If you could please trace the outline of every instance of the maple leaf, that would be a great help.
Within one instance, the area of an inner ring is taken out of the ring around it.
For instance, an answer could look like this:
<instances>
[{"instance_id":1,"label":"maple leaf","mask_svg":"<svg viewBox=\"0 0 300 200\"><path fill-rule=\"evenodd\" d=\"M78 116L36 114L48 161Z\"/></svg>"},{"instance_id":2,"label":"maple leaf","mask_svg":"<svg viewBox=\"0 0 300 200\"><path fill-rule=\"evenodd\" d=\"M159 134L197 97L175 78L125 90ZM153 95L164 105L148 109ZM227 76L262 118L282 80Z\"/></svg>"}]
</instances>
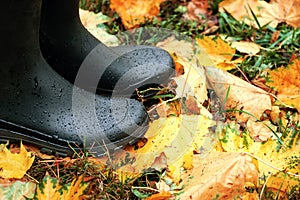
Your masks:
<instances>
[{"instance_id":1,"label":"maple leaf","mask_svg":"<svg viewBox=\"0 0 300 200\"><path fill-rule=\"evenodd\" d=\"M260 118L264 111L268 109L271 110L271 99L269 94L265 91L223 70L212 67L205 67L208 83L216 93L221 100L224 109L233 109L241 112L236 112L230 113L234 116L239 120L245 122L250 119L256 120Z\"/></svg>"},{"instance_id":2,"label":"maple leaf","mask_svg":"<svg viewBox=\"0 0 300 200\"><path fill-rule=\"evenodd\" d=\"M169 171L169 175L173 177L174 182L180 182L181 167L191 168L191 164L190 159L193 152L202 149L205 154L212 148L215 141L213 136L210 136L208 128L216 124L215 122L204 116L200 115L181 115L177 117L160 118L151 123L148 130L144 136L149 140L142 148L132 152L122 151L124 152L119 152L114 156L121 162L126 157L132 158L135 162L122 166L119 170L129 174L140 173L153 166L168 167ZM163 161L158 156L163 154ZM156 162L161 162L163 163L154 163Z\"/></svg>"},{"instance_id":3,"label":"maple leaf","mask_svg":"<svg viewBox=\"0 0 300 200\"><path fill-rule=\"evenodd\" d=\"M181 183L184 187L183 191L179 193L180 199L213 199L217 197L220 199L233 199L239 195L245 192L245 185L251 183L254 185L257 183L258 177L258 170L251 157L245 154L241 153L230 153L214 152L209 155L204 159L199 156L194 156L193 163L194 168L190 171L182 175L183 182Z\"/></svg>"},{"instance_id":4,"label":"maple leaf","mask_svg":"<svg viewBox=\"0 0 300 200\"><path fill-rule=\"evenodd\" d=\"M266 83L268 84L267 85L277 90L277 96L281 102L291 106L295 108L300 112L300 75L299 77L300 69L300 60L296 59L287 68L283 67L278 68L269 72L269 77L270 81Z\"/></svg>"},{"instance_id":5,"label":"maple leaf","mask_svg":"<svg viewBox=\"0 0 300 200\"><path fill-rule=\"evenodd\" d=\"M240 59L232 60L233 57L236 51L234 48L233 48L226 42L219 37L215 39L213 39L209 38L211 37L205 36L201 39L199 38L196 40L198 45L201 47L210 58L212 60L216 67L225 70L230 70L236 68L236 64L242 62L242 59Z\"/></svg>"},{"instance_id":6,"label":"maple leaf","mask_svg":"<svg viewBox=\"0 0 300 200\"><path fill-rule=\"evenodd\" d=\"M127 28L139 27L139 24L143 23L147 20L152 20L155 15L156 17L159 13L160 7L160 3L164 2L166 0L138 0L140 1L134 0L111 0L110 3L110 7L111 9L116 11L120 16L122 20L123 25Z\"/></svg>"},{"instance_id":7,"label":"maple leaf","mask_svg":"<svg viewBox=\"0 0 300 200\"><path fill-rule=\"evenodd\" d=\"M63 191L62 199L66 200L73 199L80 199L79 197L83 195L84 190L88 187L88 184L83 182L83 177L81 176L76 179L74 179L71 183L67 188L67 189Z\"/></svg>"},{"instance_id":8,"label":"maple leaf","mask_svg":"<svg viewBox=\"0 0 300 200\"><path fill-rule=\"evenodd\" d=\"M223 13L226 9L235 19L240 20L244 20L246 23L256 27L258 27L257 23L253 16L252 12L253 12L260 26L261 27L267 24L272 27L275 28L279 23L284 22L296 28L300 26L300 14L299 10L300 6L300 0L292 0L288 2L283 0L274 0L269 3L264 1L252 0L225 0L219 4L219 11Z\"/></svg>"},{"instance_id":9,"label":"maple leaf","mask_svg":"<svg viewBox=\"0 0 300 200\"><path fill-rule=\"evenodd\" d=\"M271 174L273 175L269 176L266 182L266 185L268 189L268 191L273 191L275 195L276 193L278 199L286 199L283 197L286 197L289 193L293 187L298 187L300 183L300 180L283 172L278 172L275 174Z\"/></svg>"},{"instance_id":10,"label":"maple leaf","mask_svg":"<svg viewBox=\"0 0 300 200\"><path fill-rule=\"evenodd\" d=\"M84 190L87 188L88 184L82 184L83 180L83 177L81 176L76 179L73 180L71 184L67 184L63 186L59 186L59 180L55 178L49 177L51 176L46 176L40 183L36 193L36 196L38 200L63 200L80 199L79 197L83 195Z\"/></svg>"},{"instance_id":11,"label":"maple leaf","mask_svg":"<svg viewBox=\"0 0 300 200\"><path fill-rule=\"evenodd\" d=\"M0 168L2 169L0 172L0 177L5 178L22 178L31 166L34 160L34 155L33 155L25 149L21 142L20 149L20 153L11 153L7 148L8 143L6 144L1 144L0 147Z\"/></svg>"},{"instance_id":12,"label":"maple leaf","mask_svg":"<svg viewBox=\"0 0 300 200\"><path fill-rule=\"evenodd\" d=\"M58 183L58 180L49 176L46 176L40 183L37 189L36 196L38 200L60 200L60 193L57 191L61 188L60 187Z\"/></svg>"}]
</instances>

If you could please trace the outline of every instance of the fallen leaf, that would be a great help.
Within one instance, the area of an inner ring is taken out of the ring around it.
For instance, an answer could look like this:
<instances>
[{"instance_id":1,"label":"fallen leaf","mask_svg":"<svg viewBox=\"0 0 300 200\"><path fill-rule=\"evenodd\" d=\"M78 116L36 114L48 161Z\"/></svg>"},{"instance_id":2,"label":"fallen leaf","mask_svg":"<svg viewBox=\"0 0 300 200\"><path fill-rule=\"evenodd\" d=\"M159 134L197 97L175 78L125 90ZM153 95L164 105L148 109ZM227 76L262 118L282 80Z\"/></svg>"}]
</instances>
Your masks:
<instances>
[{"instance_id":1,"label":"fallen leaf","mask_svg":"<svg viewBox=\"0 0 300 200\"><path fill-rule=\"evenodd\" d=\"M273 125L270 121L262 122L255 121L251 120L248 120L247 123L247 129L249 132L251 137L256 141L260 142L264 142L273 137L275 137L273 131L272 133L272 129L275 133L277 127Z\"/></svg>"},{"instance_id":2,"label":"fallen leaf","mask_svg":"<svg viewBox=\"0 0 300 200\"><path fill-rule=\"evenodd\" d=\"M299 12L300 5L300 1L298 0L290 0L288 4L285 0L274 0L269 3L269 5L274 6L270 10L270 6L266 5L268 3L264 2L260 2L260 3L262 7L266 7L266 11L268 10L269 12L265 12L261 11L262 15L262 17L271 18L279 23L284 22L293 27L296 28L300 26L300 10Z\"/></svg>"},{"instance_id":3,"label":"fallen leaf","mask_svg":"<svg viewBox=\"0 0 300 200\"><path fill-rule=\"evenodd\" d=\"M25 182L17 181L12 184L13 185L8 186L4 186L0 185L0 199L7 200L20 200L33 199L34 197L35 192L36 188L36 184L31 182Z\"/></svg>"},{"instance_id":4,"label":"fallen leaf","mask_svg":"<svg viewBox=\"0 0 300 200\"><path fill-rule=\"evenodd\" d=\"M179 57L184 60L188 61L194 65L207 66L213 66L214 64L210 57L206 53L201 47L194 42L189 42L189 39L193 41L193 39L191 38L187 38L179 40L177 39L173 36L172 36L161 42L157 43L157 45L155 46L162 48L166 50L172 54L174 53ZM176 60L176 56L174 59Z\"/></svg>"},{"instance_id":5,"label":"fallen leaf","mask_svg":"<svg viewBox=\"0 0 300 200\"><path fill-rule=\"evenodd\" d=\"M194 20L198 20L204 18L202 17L206 17L211 14L210 6L208 0L193 0L188 3L187 8L188 12L187 13L188 19Z\"/></svg>"},{"instance_id":6,"label":"fallen leaf","mask_svg":"<svg viewBox=\"0 0 300 200\"><path fill-rule=\"evenodd\" d=\"M215 148L217 151L232 152L234 153L239 152L246 152L250 155L257 160L257 165L259 170L260 176L264 176L277 173L279 171L283 171L290 172L296 174L300 173L300 168L289 167L291 162L295 162L295 158L298 158L300 155L300 145L296 144L291 148L287 148L284 143L282 148L278 148L278 140L269 140L265 142L256 142L250 137L248 133L241 134L234 126L228 127L227 125L226 130L226 134L221 135L219 142L216 144Z\"/></svg>"},{"instance_id":7,"label":"fallen leaf","mask_svg":"<svg viewBox=\"0 0 300 200\"><path fill-rule=\"evenodd\" d=\"M269 3L265 1L251 0L225 0L219 4L219 11L221 12L228 11L235 19L240 20L244 20L248 24L256 27L260 26L260 27L264 26L268 24L270 26L274 28L280 23L284 22L296 28L300 26L300 11L299 13L300 4L299 0L292 0L288 2L281 0L274 0ZM259 26L252 15L251 10L252 10L259 24Z\"/></svg>"},{"instance_id":8,"label":"fallen leaf","mask_svg":"<svg viewBox=\"0 0 300 200\"><path fill-rule=\"evenodd\" d=\"M110 3L110 7L111 9L116 11L120 16L122 20L123 25L128 29L132 28L137 27L142 23L143 23L147 20L152 20L155 15L156 17L159 13L160 7L160 3L164 2L166 0L138 0L140 1L132 0L111 0Z\"/></svg>"},{"instance_id":9,"label":"fallen leaf","mask_svg":"<svg viewBox=\"0 0 300 200\"><path fill-rule=\"evenodd\" d=\"M258 11L258 0L225 0L219 3L219 12L225 12L225 10L231 14L234 18L238 20L242 20L246 17L250 16L251 14L251 13L248 8L248 6L251 6L251 8L256 14Z\"/></svg>"},{"instance_id":10,"label":"fallen leaf","mask_svg":"<svg viewBox=\"0 0 300 200\"><path fill-rule=\"evenodd\" d=\"M270 175L267 180L266 183L268 190L273 192L277 195L277 199L287 199L283 197L287 197L291 191L292 188L294 187L298 187L300 183L300 181L299 179L289 175L287 173L283 172L278 172L278 173Z\"/></svg>"},{"instance_id":11,"label":"fallen leaf","mask_svg":"<svg viewBox=\"0 0 300 200\"><path fill-rule=\"evenodd\" d=\"M6 144L0 144L0 167L1 169L0 173L0 177L5 178L22 178L31 166L34 160L34 156L29 152L28 152L22 144L22 142L20 146L20 153L16 154L11 153L7 148L8 143Z\"/></svg>"},{"instance_id":12,"label":"fallen leaf","mask_svg":"<svg viewBox=\"0 0 300 200\"><path fill-rule=\"evenodd\" d=\"M116 36L107 33L105 26L98 26L100 25L111 20L110 18L104 15L100 12L96 14L93 12L88 11L80 9L79 10L79 14L81 22L88 31L95 37L100 41L109 46L114 46L119 45L119 41Z\"/></svg>"},{"instance_id":13,"label":"fallen leaf","mask_svg":"<svg viewBox=\"0 0 300 200\"><path fill-rule=\"evenodd\" d=\"M39 184L37 189L36 196L38 200L60 200L60 196L61 196L60 192L57 191L61 188L60 187L58 183L58 180L49 176L46 176Z\"/></svg>"},{"instance_id":14,"label":"fallen leaf","mask_svg":"<svg viewBox=\"0 0 300 200\"><path fill-rule=\"evenodd\" d=\"M59 179L50 177L51 176L46 176L39 184L36 194L37 199L40 200L63 200L80 199L80 196L82 196L84 191L87 187L88 185L87 183L83 183L83 178L84 177L80 176L78 178L73 180L70 184L63 185L63 186L59 185Z\"/></svg>"},{"instance_id":15,"label":"fallen leaf","mask_svg":"<svg viewBox=\"0 0 300 200\"><path fill-rule=\"evenodd\" d=\"M238 42L233 42L231 43L231 47L236 49L237 50L242 53L245 53L250 55L254 55L260 52L260 47L261 49L260 45L257 44L253 42L240 41Z\"/></svg>"},{"instance_id":16,"label":"fallen leaf","mask_svg":"<svg viewBox=\"0 0 300 200\"><path fill-rule=\"evenodd\" d=\"M198 45L201 47L213 62L215 67L225 70L230 70L236 68L236 64L242 62L242 59L240 59L232 60L232 59L235 54L236 50L233 48L226 42L219 37L215 39L211 39L210 37L206 36L202 37L204 38L199 38L196 40Z\"/></svg>"},{"instance_id":17,"label":"fallen leaf","mask_svg":"<svg viewBox=\"0 0 300 200\"><path fill-rule=\"evenodd\" d=\"M204 70L202 66L198 66L179 56L175 59L175 63L176 61L184 66L185 72L182 76L180 76L173 78L177 84L176 93L176 97L180 98L185 97L194 97L197 99L198 103L198 108L207 98L207 94L206 79Z\"/></svg>"},{"instance_id":18,"label":"fallen leaf","mask_svg":"<svg viewBox=\"0 0 300 200\"><path fill-rule=\"evenodd\" d=\"M84 177L80 176L78 178L73 180L70 185L69 184L65 190L63 190L63 193L61 197L63 200L80 199L80 197L84 194L84 190L88 187L88 183L83 182L83 178Z\"/></svg>"},{"instance_id":19,"label":"fallen leaf","mask_svg":"<svg viewBox=\"0 0 300 200\"><path fill-rule=\"evenodd\" d=\"M221 100L224 109L232 109L236 111L229 113L234 116L239 120L246 122L250 118L259 119L265 110L271 109L271 98L267 92L225 71L212 67L205 67L208 83L209 86L215 91L217 95Z\"/></svg>"},{"instance_id":20,"label":"fallen leaf","mask_svg":"<svg viewBox=\"0 0 300 200\"><path fill-rule=\"evenodd\" d=\"M113 157L116 166L120 166L119 171L128 175L132 174L133 176L153 167L168 167L169 175L173 177L174 182L180 182L181 167L191 168L189 161L190 155L192 155L194 151L198 151L202 148L203 155L206 155L213 147L216 140L215 136L210 134L208 128L215 125L215 122L204 116L200 115L181 115L177 117L160 118L151 123L148 130L145 135L148 140L144 147L133 152L121 151L117 152ZM128 163L124 163L125 158L127 157ZM122 165L117 163L123 163ZM162 161L162 163L157 163Z\"/></svg>"},{"instance_id":21,"label":"fallen leaf","mask_svg":"<svg viewBox=\"0 0 300 200\"><path fill-rule=\"evenodd\" d=\"M258 180L258 170L251 157L243 153L228 153L216 152L211 154L204 159L199 156L194 155L194 161L193 163L194 167L191 172L186 172L182 177L183 182L181 184L185 186L183 190L179 194L180 199L212 199L216 198L219 200L224 199L233 199L241 194L245 193L245 185L250 182L255 185Z\"/></svg>"},{"instance_id":22,"label":"fallen leaf","mask_svg":"<svg viewBox=\"0 0 300 200\"><path fill-rule=\"evenodd\" d=\"M151 195L151 196L146 198L145 200L169 200L173 195L169 192L167 192L163 191L163 192Z\"/></svg>"},{"instance_id":23,"label":"fallen leaf","mask_svg":"<svg viewBox=\"0 0 300 200\"><path fill-rule=\"evenodd\" d=\"M267 85L277 90L277 97L279 98L280 102L282 102L297 109L299 113L300 111L300 75L299 77L300 69L300 60L296 59L295 59L292 64L290 64L287 68L283 67L278 68L275 70L269 71L269 77L270 81L266 83L268 84Z\"/></svg>"}]
</instances>

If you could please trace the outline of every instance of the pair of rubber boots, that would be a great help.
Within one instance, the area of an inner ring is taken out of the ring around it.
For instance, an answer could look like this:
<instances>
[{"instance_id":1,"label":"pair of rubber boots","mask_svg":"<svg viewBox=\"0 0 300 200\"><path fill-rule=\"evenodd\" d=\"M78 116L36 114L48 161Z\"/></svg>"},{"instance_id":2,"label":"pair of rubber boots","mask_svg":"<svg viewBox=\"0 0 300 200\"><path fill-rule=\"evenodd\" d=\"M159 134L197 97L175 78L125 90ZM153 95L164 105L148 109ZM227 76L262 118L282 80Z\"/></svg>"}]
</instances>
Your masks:
<instances>
[{"instance_id":1,"label":"pair of rubber boots","mask_svg":"<svg viewBox=\"0 0 300 200\"><path fill-rule=\"evenodd\" d=\"M83 147L96 156L101 155L107 151L114 151L119 149L143 136L148 127L148 115L143 105L136 100L128 98L137 88L153 84L162 84L174 74L174 62L167 52L159 48L144 46L124 46L109 48L90 35L80 22L78 11L79 0L3 0L0 17L1 22L0 33L1 37L0 84L0 141L21 141L31 143L39 146L43 152L63 156L71 155L76 151L80 151Z\"/></svg>"}]
</instances>

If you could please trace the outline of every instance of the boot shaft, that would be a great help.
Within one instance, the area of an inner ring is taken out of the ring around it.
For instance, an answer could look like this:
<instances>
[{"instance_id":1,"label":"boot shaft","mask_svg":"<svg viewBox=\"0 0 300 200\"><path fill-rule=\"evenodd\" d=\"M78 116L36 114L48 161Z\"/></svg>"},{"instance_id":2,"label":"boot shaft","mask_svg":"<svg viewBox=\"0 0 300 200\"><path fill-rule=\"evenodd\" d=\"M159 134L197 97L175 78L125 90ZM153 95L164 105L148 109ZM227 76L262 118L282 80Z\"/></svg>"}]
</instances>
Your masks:
<instances>
[{"instance_id":1,"label":"boot shaft","mask_svg":"<svg viewBox=\"0 0 300 200\"><path fill-rule=\"evenodd\" d=\"M49 31L54 31L54 27L55 28L68 31L68 30L72 31L73 26L77 26L82 24L81 23L79 15L79 0L43 0L42 3L41 23L42 29ZM42 25L47 25L45 26Z\"/></svg>"},{"instance_id":2,"label":"boot shaft","mask_svg":"<svg viewBox=\"0 0 300 200\"><path fill-rule=\"evenodd\" d=\"M11 62L16 59L21 60L25 58L39 53L39 31L40 16L41 0L5 0L0 3L4 6L1 12L0 20L2 25L0 26L1 42L0 50L1 54L1 61L3 62L7 61Z\"/></svg>"}]
</instances>

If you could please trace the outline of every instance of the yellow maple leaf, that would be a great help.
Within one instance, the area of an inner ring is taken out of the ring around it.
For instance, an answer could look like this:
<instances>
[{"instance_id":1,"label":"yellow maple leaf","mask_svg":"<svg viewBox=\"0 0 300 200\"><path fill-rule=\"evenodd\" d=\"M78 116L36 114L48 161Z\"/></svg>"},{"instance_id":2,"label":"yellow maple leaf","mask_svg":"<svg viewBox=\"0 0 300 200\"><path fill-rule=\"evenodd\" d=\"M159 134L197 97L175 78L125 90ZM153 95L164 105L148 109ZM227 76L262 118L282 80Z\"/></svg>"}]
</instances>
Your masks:
<instances>
[{"instance_id":1,"label":"yellow maple leaf","mask_svg":"<svg viewBox=\"0 0 300 200\"><path fill-rule=\"evenodd\" d=\"M38 200L65 200L80 199L79 197L83 195L84 190L87 188L88 184L82 184L83 179L82 175L76 179L74 179L70 185L65 185L65 187L60 186L59 184L59 180L55 178L49 177L51 176L46 176L39 185L38 190L37 188L36 196ZM61 190L62 192L59 191Z\"/></svg>"},{"instance_id":2,"label":"yellow maple leaf","mask_svg":"<svg viewBox=\"0 0 300 200\"><path fill-rule=\"evenodd\" d=\"M0 147L0 169L1 169L0 173L0 177L5 178L22 178L31 166L34 160L34 155L33 155L25 149L21 142L20 148L20 152L16 154L15 153L11 153L7 148L8 143L6 144L1 144Z\"/></svg>"},{"instance_id":3,"label":"yellow maple leaf","mask_svg":"<svg viewBox=\"0 0 300 200\"><path fill-rule=\"evenodd\" d=\"M110 3L110 7L111 9L116 11L120 16L123 24L127 29L139 26L139 24L143 23L147 20L152 20L155 15L156 17L159 13L160 7L160 3L164 2L166 0L115 0L111 0Z\"/></svg>"},{"instance_id":4,"label":"yellow maple leaf","mask_svg":"<svg viewBox=\"0 0 300 200\"><path fill-rule=\"evenodd\" d=\"M73 180L70 186L68 186L66 190L63 191L62 199L65 200L77 199L84 194L84 190L88 187L88 185L87 183L83 183L83 177L81 176L76 179Z\"/></svg>"},{"instance_id":5,"label":"yellow maple leaf","mask_svg":"<svg viewBox=\"0 0 300 200\"><path fill-rule=\"evenodd\" d=\"M58 183L58 180L54 178L49 177L51 176L46 176L39 185L37 189L36 196L38 200L60 200L60 193L57 191L61 188L60 187Z\"/></svg>"},{"instance_id":6,"label":"yellow maple leaf","mask_svg":"<svg viewBox=\"0 0 300 200\"><path fill-rule=\"evenodd\" d=\"M126 152L128 151L119 152L116 156L120 162L126 157L128 158L132 158L135 162L125 165L120 168L120 171L130 175L137 173L141 173L145 170L151 168L157 161L157 157L163 153L165 166L169 168L169 174L173 179L174 182L180 182L181 167L192 168L190 159L193 152L202 149L204 154L210 151L215 141L213 136L209 134L208 128L216 124L215 122L204 116L200 115L181 115L178 117L161 118L152 122L145 136L148 140L144 147L133 152Z\"/></svg>"},{"instance_id":7,"label":"yellow maple leaf","mask_svg":"<svg viewBox=\"0 0 300 200\"><path fill-rule=\"evenodd\" d=\"M294 60L286 69L285 67L281 67L275 70L270 71L269 73L269 77L270 81L266 83L268 84L267 85L278 91L277 96L281 102L282 102L295 108L300 112L300 74L299 76L300 70L300 60Z\"/></svg>"},{"instance_id":8,"label":"yellow maple leaf","mask_svg":"<svg viewBox=\"0 0 300 200\"><path fill-rule=\"evenodd\" d=\"M216 39L212 39L207 36L202 37L204 38L199 38L196 40L198 45L201 47L210 58L212 60L216 67L225 70L230 70L236 68L236 64L242 62L242 59L240 59L232 60L233 57L236 51L237 50L233 48L226 42L219 37Z\"/></svg>"}]
</instances>

